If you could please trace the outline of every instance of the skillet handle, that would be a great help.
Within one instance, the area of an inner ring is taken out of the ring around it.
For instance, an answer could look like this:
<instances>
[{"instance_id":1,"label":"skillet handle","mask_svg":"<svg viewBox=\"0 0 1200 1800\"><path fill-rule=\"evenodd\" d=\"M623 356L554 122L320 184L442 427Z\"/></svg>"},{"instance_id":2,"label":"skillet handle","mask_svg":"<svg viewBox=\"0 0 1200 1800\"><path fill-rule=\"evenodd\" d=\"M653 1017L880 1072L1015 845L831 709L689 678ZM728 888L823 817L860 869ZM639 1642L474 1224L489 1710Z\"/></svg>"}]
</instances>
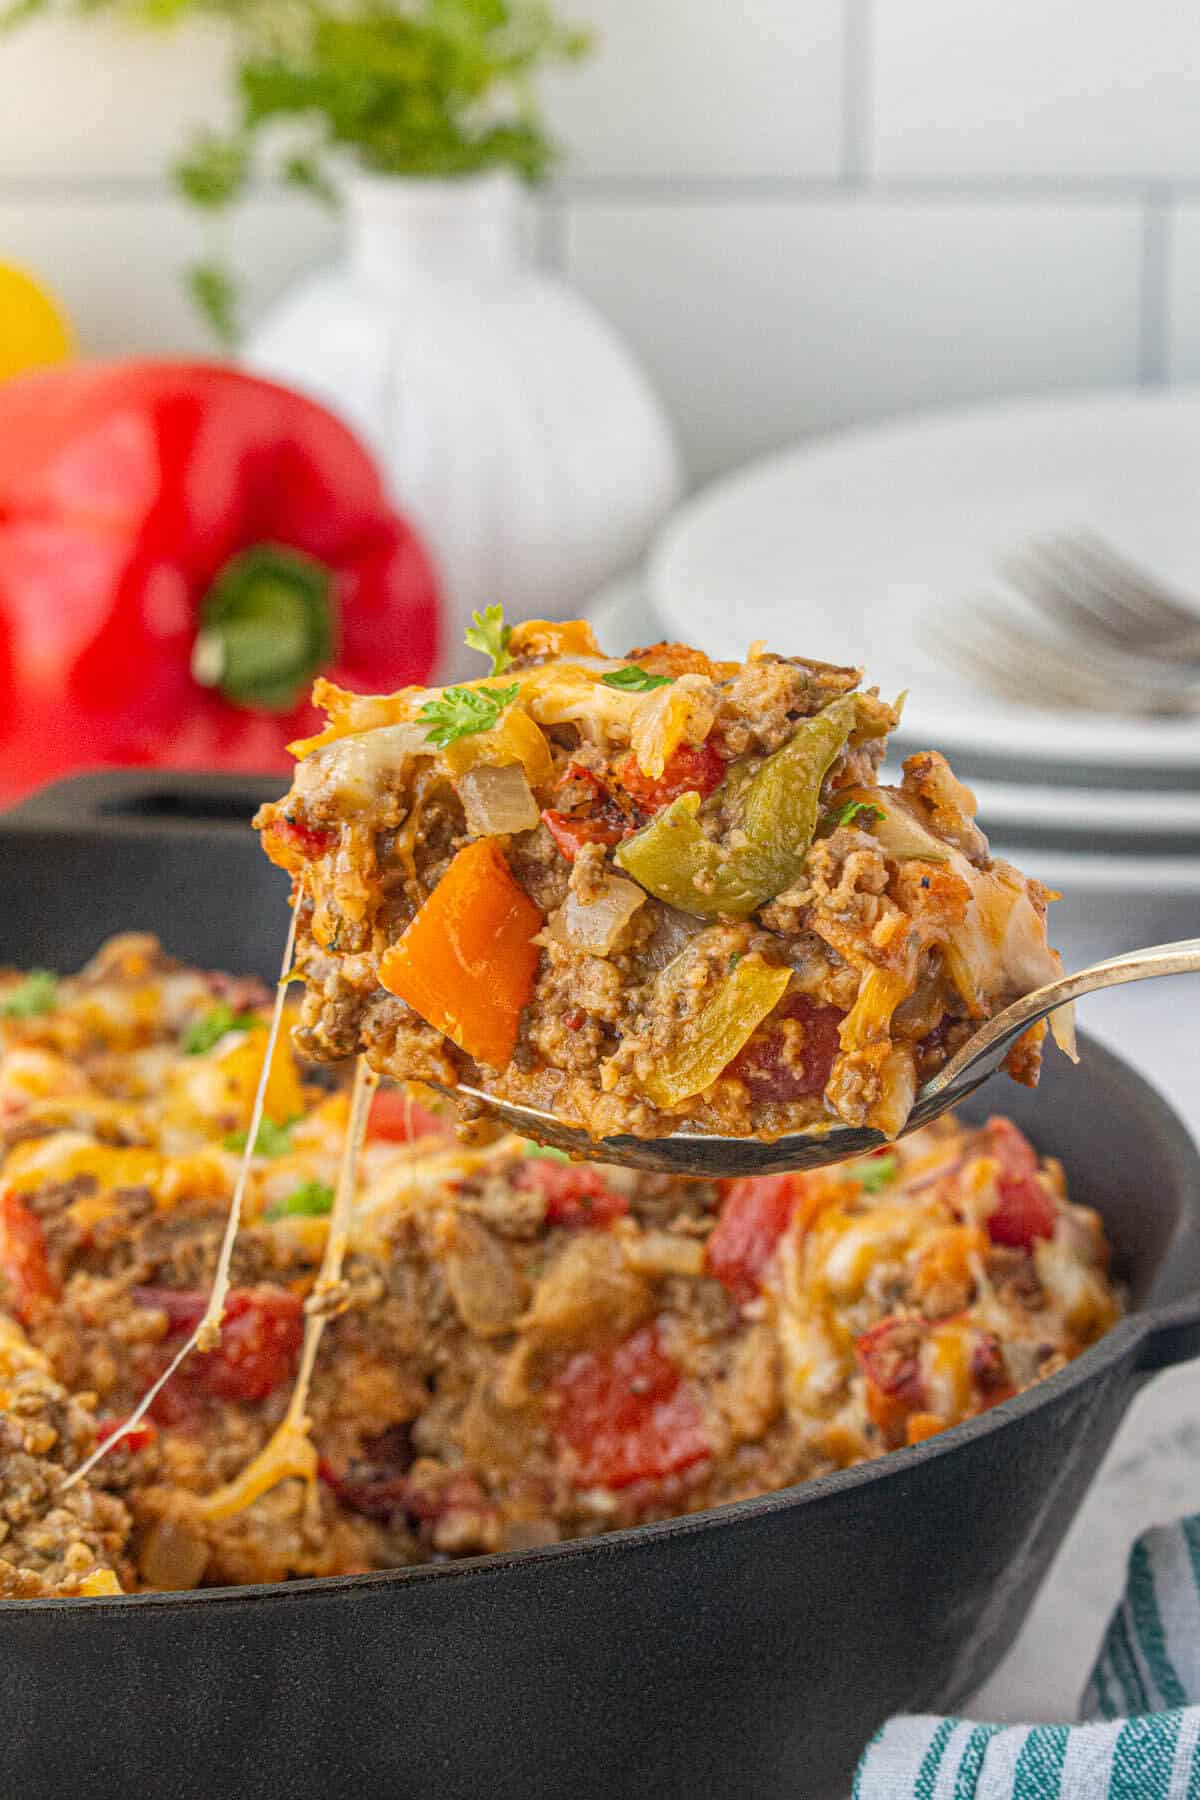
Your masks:
<instances>
[{"instance_id":1,"label":"skillet handle","mask_svg":"<svg viewBox=\"0 0 1200 1800\"><path fill-rule=\"evenodd\" d=\"M1138 1372L1152 1374L1200 1356L1200 1293L1166 1306L1157 1314L1143 1341L1137 1362Z\"/></svg>"},{"instance_id":2,"label":"skillet handle","mask_svg":"<svg viewBox=\"0 0 1200 1800\"><path fill-rule=\"evenodd\" d=\"M67 778L35 791L2 817L5 825L123 832L132 828L179 829L236 829L244 832L257 807L265 800L278 798L287 786L287 775L208 773L167 769L135 768L105 770Z\"/></svg>"}]
</instances>

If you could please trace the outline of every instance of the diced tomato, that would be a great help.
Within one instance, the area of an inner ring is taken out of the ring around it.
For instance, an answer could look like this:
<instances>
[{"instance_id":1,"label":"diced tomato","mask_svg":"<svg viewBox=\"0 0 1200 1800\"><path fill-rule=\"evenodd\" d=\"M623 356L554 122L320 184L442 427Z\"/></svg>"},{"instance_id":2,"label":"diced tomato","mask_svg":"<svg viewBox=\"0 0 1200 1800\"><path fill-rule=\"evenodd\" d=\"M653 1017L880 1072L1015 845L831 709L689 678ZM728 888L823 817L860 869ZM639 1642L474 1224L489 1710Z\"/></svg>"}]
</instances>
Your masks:
<instances>
[{"instance_id":1,"label":"diced tomato","mask_svg":"<svg viewBox=\"0 0 1200 1800\"><path fill-rule=\"evenodd\" d=\"M336 830L319 828L295 821L276 818L262 834L263 847L269 858L279 866L292 872L326 854L338 840L339 834Z\"/></svg>"},{"instance_id":2,"label":"diced tomato","mask_svg":"<svg viewBox=\"0 0 1200 1800\"><path fill-rule=\"evenodd\" d=\"M667 762L661 777L654 779L643 774L634 755L624 757L615 771L627 792L647 810L656 812L687 792L697 792L705 799L725 778L727 765L710 741L701 746L681 745Z\"/></svg>"},{"instance_id":3,"label":"diced tomato","mask_svg":"<svg viewBox=\"0 0 1200 1800\"><path fill-rule=\"evenodd\" d=\"M912 1316L894 1316L883 1320L856 1339L855 1352L865 1378L866 1411L891 1447L905 1442L908 1416L929 1411L929 1397L921 1364L921 1353L929 1328L923 1320Z\"/></svg>"},{"instance_id":4,"label":"diced tomato","mask_svg":"<svg viewBox=\"0 0 1200 1800\"><path fill-rule=\"evenodd\" d=\"M993 1332L981 1332L972 1350L970 1364L971 1383L981 1410L985 1410L1012 1396L1015 1390L1010 1377L1001 1342Z\"/></svg>"},{"instance_id":5,"label":"diced tomato","mask_svg":"<svg viewBox=\"0 0 1200 1800\"><path fill-rule=\"evenodd\" d=\"M840 1027L845 1014L802 993L787 995L729 1065L725 1073L745 1081L754 1104L779 1103L822 1093L827 1085L834 1062L840 1050ZM788 1029L788 1021L797 1021L803 1034Z\"/></svg>"},{"instance_id":6,"label":"diced tomato","mask_svg":"<svg viewBox=\"0 0 1200 1800\"><path fill-rule=\"evenodd\" d=\"M29 1323L41 1308L58 1297L58 1285L50 1269L41 1222L12 1189L0 1190L0 1273L4 1278L12 1305L23 1322Z\"/></svg>"},{"instance_id":7,"label":"diced tomato","mask_svg":"<svg viewBox=\"0 0 1200 1800\"><path fill-rule=\"evenodd\" d=\"M585 1164L569 1164L538 1158L524 1163L514 1183L520 1190L541 1192L546 1201L546 1218L548 1223L579 1227L608 1228L615 1220L628 1213L628 1202L625 1196L612 1190L595 1167Z\"/></svg>"},{"instance_id":8,"label":"diced tomato","mask_svg":"<svg viewBox=\"0 0 1200 1800\"><path fill-rule=\"evenodd\" d=\"M561 1444L573 1453L576 1484L617 1489L678 1473L712 1455L700 1404L663 1348L656 1325L645 1326L614 1348L575 1355L554 1384L558 1404L554 1427Z\"/></svg>"},{"instance_id":9,"label":"diced tomato","mask_svg":"<svg viewBox=\"0 0 1200 1800\"><path fill-rule=\"evenodd\" d=\"M160 1286L138 1286L133 1291L134 1300L140 1306L165 1312L168 1323L168 1335L188 1335L195 1329L206 1311L207 1295L202 1289L176 1289Z\"/></svg>"},{"instance_id":10,"label":"diced tomato","mask_svg":"<svg viewBox=\"0 0 1200 1800\"><path fill-rule=\"evenodd\" d=\"M752 1300L760 1291L763 1273L771 1262L792 1217L797 1197L796 1179L790 1174L777 1174L729 1180L722 1184L724 1197L718 1223L706 1242L707 1270L724 1285L741 1304Z\"/></svg>"},{"instance_id":11,"label":"diced tomato","mask_svg":"<svg viewBox=\"0 0 1200 1800\"><path fill-rule=\"evenodd\" d=\"M632 829L600 817L585 814L573 815L549 809L542 812L541 817L560 851L567 860L573 862L581 849L587 844L598 843L610 846L617 844Z\"/></svg>"},{"instance_id":12,"label":"diced tomato","mask_svg":"<svg viewBox=\"0 0 1200 1800\"><path fill-rule=\"evenodd\" d=\"M261 1401L294 1373L303 1337L303 1305L298 1295L270 1283L230 1292L218 1347L211 1351L194 1353L175 1377L178 1387L214 1398L251 1403ZM169 1336L184 1336L195 1330L205 1310L206 1296L198 1290L139 1288L134 1293L137 1303L167 1312ZM156 1402L155 1416L168 1425L176 1422L170 1401L161 1413Z\"/></svg>"},{"instance_id":13,"label":"diced tomato","mask_svg":"<svg viewBox=\"0 0 1200 1800\"><path fill-rule=\"evenodd\" d=\"M119 1448L135 1453L144 1449L156 1441L158 1434L157 1427L152 1419L146 1417L122 1439ZM106 1418L98 1421L96 1427L97 1444L106 1442L121 1429L125 1421L120 1418Z\"/></svg>"},{"instance_id":14,"label":"diced tomato","mask_svg":"<svg viewBox=\"0 0 1200 1800\"><path fill-rule=\"evenodd\" d=\"M453 1135L453 1127L429 1109L409 1097L401 1089L380 1089L375 1094L368 1117L367 1140L406 1143L423 1137L436 1136L447 1138Z\"/></svg>"},{"instance_id":15,"label":"diced tomato","mask_svg":"<svg viewBox=\"0 0 1200 1800\"><path fill-rule=\"evenodd\" d=\"M1006 1118L994 1117L987 1124L991 1153L1000 1165L997 1187L997 1205L985 1223L992 1243L1008 1247L1031 1249L1037 1239L1048 1239L1054 1236L1057 1214L1053 1199L1040 1179L1037 1153L1019 1129Z\"/></svg>"}]
</instances>

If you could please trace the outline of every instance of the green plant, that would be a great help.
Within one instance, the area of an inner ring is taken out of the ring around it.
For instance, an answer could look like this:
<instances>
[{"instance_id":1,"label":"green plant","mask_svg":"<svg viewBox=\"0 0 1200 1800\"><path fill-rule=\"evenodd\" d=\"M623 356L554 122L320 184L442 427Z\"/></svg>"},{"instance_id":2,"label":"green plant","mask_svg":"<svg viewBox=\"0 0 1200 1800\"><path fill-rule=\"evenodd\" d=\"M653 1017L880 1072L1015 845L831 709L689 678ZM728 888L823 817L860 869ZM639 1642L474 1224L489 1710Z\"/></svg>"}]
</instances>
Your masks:
<instances>
[{"instance_id":1,"label":"green plant","mask_svg":"<svg viewBox=\"0 0 1200 1800\"><path fill-rule=\"evenodd\" d=\"M539 113L533 78L548 62L577 60L589 47L587 34L557 18L550 0L0 0L0 28L42 14L82 16L106 12L168 25L193 13L222 14L233 28L237 119L230 132L198 131L172 173L181 194L213 219L238 202L260 168L328 204L338 199L332 169L349 159L376 173L422 177L451 177L506 166L533 184L547 175L557 151ZM219 255L193 265L186 278L193 298L218 337L229 344L237 337L236 288Z\"/></svg>"}]
</instances>

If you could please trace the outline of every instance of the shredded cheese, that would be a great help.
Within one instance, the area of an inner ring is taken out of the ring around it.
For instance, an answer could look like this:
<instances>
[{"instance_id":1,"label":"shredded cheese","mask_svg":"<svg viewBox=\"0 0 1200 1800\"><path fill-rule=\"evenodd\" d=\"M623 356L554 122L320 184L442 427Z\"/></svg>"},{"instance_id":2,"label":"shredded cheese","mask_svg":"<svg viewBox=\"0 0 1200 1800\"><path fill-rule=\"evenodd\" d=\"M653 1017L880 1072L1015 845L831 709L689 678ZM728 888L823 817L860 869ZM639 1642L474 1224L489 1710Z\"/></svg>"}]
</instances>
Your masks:
<instances>
[{"instance_id":1,"label":"shredded cheese","mask_svg":"<svg viewBox=\"0 0 1200 1800\"><path fill-rule=\"evenodd\" d=\"M120 1427L105 1438L62 1484L62 1492L79 1483L119 1443L141 1425L154 1401L194 1349L206 1351L217 1347L230 1281L230 1268L258 1133L261 1126L276 1044L279 1037L295 944L299 897L297 893L287 936L273 1011L246 1142L228 1212L225 1231L206 1310L200 1322Z\"/></svg>"},{"instance_id":2,"label":"shredded cheese","mask_svg":"<svg viewBox=\"0 0 1200 1800\"><path fill-rule=\"evenodd\" d=\"M342 1271L353 1216L359 1157L378 1077L361 1056L357 1062L348 1124L324 1257L312 1293L305 1304L306 1320L300 1363L286 1415L264 1448L233 1481L192 1505L193 1515L207 1522L218 1522L237 1515L286 1478L301 1478L312 1492L317 1476L317 1455L309 1437L308 1399L316 1357L327 1320L343 1307Z\"/></svg>"}]
</instances>

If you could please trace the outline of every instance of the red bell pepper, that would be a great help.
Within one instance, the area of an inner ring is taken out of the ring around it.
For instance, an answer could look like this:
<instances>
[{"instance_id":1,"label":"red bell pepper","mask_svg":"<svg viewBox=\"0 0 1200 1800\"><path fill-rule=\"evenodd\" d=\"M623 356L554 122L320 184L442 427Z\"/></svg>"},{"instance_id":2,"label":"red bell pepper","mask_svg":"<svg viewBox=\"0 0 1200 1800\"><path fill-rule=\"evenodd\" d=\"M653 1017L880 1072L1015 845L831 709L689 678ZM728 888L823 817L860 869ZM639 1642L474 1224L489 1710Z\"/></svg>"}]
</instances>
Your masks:
<instances>
[{"instance_id":1,"label":"red bell pepper","mask_svg":"<svg viewBox=\"0 0 1200 1800\"><path fill-rule=\"evenodd\" d=\"M424 547L387 501L380 475L365 449L344 425L311 400L227 366L134 362L56 367L0 386L0 666L7 656L10 703L0 724L0 798L10 798L73 768L124 763L268 771L288 768L286 744L320 727L307 693L319 672L350 688L386 690L428 678L439 646L437 581Z\"/></svg>"}]
</instances>

